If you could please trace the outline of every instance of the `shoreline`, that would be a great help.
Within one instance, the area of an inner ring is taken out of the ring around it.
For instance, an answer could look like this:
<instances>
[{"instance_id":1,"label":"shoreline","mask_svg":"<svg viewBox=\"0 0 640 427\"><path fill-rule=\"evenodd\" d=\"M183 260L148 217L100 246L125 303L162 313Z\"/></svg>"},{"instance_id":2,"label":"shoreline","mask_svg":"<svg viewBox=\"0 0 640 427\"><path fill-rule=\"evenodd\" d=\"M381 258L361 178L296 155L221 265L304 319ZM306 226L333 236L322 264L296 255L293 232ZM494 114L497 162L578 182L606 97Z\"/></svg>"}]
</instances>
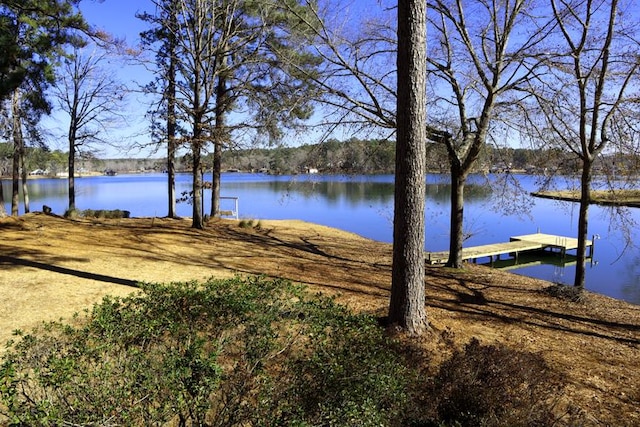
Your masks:
<instances>
[{"instance_id":1,"label":"shoreline","mask_svg":"<svg viewBox=\"0 0 640 427\"><path fill-rule=\"evenodd\" d=\"M608 190L603 191L592 191L591 200L590 204L604 206L620 206L636 208L640 207L640 198L638 194L640 190L620 190L615 192ZM559 191L548 191L530 192L531 196L540 198L572 202L580 202L580 196L577 191L569 190L563 190ZM620 197L616 200L613 200L609 197Z\"/></svg>"}]
</instances>

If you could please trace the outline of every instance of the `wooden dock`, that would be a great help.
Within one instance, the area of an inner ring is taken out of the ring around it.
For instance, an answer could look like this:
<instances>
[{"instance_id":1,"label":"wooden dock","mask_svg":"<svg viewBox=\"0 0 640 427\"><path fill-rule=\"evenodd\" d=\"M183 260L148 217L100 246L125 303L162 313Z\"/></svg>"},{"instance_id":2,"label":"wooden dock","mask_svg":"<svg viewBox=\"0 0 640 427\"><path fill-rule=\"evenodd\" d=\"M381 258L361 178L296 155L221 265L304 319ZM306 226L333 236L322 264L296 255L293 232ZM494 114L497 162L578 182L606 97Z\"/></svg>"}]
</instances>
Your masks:
<instances>
[{"instance_id":1,"label":"wooden dock","mask_svg":"<svg viewBox=\"0 0 640 427\"><path fill-rule=\"evenodd\" d=\"M511 237L509 242L492 244L463 248L462 251L462 260L475 260L482 258L489 257L492 263L494 259L499 260L501 255L507 254L515 256L517 259L519 253L540 250L549 250L558 252L561 256L565 255L567 251L576 249L578 245L578 239L562 236L540 233ZM426 262L429 264L442 264L447 262L449 255L448 251L440 252L426 252ZM593 242L587 239L587 248L591 248L591 255L593 251Z\"/></svg>"}]
</instances>

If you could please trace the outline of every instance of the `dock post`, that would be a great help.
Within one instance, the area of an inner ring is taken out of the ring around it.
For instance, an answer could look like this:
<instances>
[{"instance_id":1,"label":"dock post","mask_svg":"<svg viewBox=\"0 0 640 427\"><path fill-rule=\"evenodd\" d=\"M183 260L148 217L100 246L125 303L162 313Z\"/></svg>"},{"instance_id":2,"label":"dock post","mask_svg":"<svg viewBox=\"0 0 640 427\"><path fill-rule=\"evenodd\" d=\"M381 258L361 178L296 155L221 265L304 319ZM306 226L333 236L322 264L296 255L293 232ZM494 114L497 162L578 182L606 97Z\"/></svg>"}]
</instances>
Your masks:
<instances>
[{"instance_id":1,"label":"dock post","mask_svg":"<svg viewBox=\"0 0 640 427\"><path fill-rule=\"evenodd\" d=\"M591 245L590 250L590 256L593 260L593 258L595 247L595 241L599 239L601 239L600 238L599 234L594 234L592 237Z\"/></svg>"}]
</instances>

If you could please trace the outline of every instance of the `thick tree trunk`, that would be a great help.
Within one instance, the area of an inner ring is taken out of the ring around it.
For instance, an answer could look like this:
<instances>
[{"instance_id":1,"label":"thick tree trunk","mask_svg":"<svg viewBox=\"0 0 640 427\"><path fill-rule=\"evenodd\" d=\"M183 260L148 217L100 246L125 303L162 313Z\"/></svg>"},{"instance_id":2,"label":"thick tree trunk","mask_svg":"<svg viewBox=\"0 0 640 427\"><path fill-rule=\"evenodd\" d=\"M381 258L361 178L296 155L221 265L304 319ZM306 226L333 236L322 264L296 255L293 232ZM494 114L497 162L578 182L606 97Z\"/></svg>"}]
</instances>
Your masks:
<instances>
[{"instance_id":1,"label":"thick tree trunk","mask_svg":"<svg viewBox=\"0 0 640 427\"><path fill-rule=\"evenodd\" d=\"M392 283L389 311L389 322L401 327L411 334L421 334L428 327L425 305L425 269L424 250L425 230L424 213L425 209L426 141L426 82L424 70L426 69L426 2L418 0L398 0L398 88L394 228Z\"/></svg>"},{"instance_id":2,"label":"thick tree trunk","mask_svg":"<svg viewBox=\"0 0 640 427\"><path fill-rule=\"evenodd\" d=\"M202 142L202 114L195 114L193 118L194 121L192 147L192 175L193 183L192 187L193 195L192 218L192 228L203 229L204 227L202 207L202 190L203 186L202 177L202 166L201 162Z\"/></svg>"},{"instance_id":3,"label":"thick tree trunk","mask_svg":"<svg viewBox=\"0 0 640 427\"><path fill-rule=\"evenodd\" d=\"M212 185L211 208L211 216L216 217L220 216L220 199L221 177L221 169L222 147L222 142L217 138L214 142L213 164L212 171Z\"/></svg>"},{"instance_id":4,"label":"thick tree trunk","mask_svg":"<svg viewBox=\"0 0 640 427\"><path fill-rule=\"evenodd\" d=\"M12 178L12 191L11 212L12 216L19 216L19 171L20 159L18 147L14 147L13 159Z\"/></svg>"},{"instance_id":5,"label":"thick tree trunk","mask_svg":"<svg viewBox=\"0 0 640 427\"><path fill-rule=\"evenodd\" d=\"M450 202L451 206L450 221L450 237L449 258L446 265L453 268L462 268L463 227L464 213L464 188L466 180L466 174L462 173L459 167L451 167L451 189Z\"/></svg>"},{"instance_id":6,"label":"thick tree trunk","mask_svg":"<svg viewBox=\"0 0 640 427\"><path fill-rule=\"evenodd\" d=\"M586 262L586 243L588 236L588 218L590 201L590 197L592 174L592 162L584 159L581 178L581 193L578 224L578 239L577 258L574 285L579 288L584 288L585 284Z\"/></svg>"},{"instance_id":7,"label":"thick tree trunk","mask_svg":"<svg viewBox=\"0 0 640 427\"><path fill-rule=\"evenodd\" d=\"M170 218L177 218L176 209L176 201L175 178L176 174L175 161L176 154L175 137L169 136L167 147L167 175L168 193L168 212L167 216Z\"/></svg>"}]
</instances>

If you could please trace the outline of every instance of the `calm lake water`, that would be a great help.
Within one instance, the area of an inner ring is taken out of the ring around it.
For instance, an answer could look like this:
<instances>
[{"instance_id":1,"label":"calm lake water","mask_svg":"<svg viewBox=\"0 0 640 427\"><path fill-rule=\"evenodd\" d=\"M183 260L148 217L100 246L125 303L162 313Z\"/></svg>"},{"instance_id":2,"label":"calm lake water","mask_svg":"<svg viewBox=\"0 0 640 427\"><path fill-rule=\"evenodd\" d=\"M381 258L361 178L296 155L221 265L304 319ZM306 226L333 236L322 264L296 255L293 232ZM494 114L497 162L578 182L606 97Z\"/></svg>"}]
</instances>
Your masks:
<instances>
[{"instance_id":1,"label":"calm lake water","mask_svg":"<svg viewBox=\"0 0 640 427\"><path fill-rule=\"evenodd\" d=\"M388 242L392 240L393 194L393 175L367 176L272 176L261 174L227 173L222 176L222 196L239 197L239 217L258 219L299 219L347 230L372 239ZM527 193L538 189L537 178L532 176L509 176L509 186L495 178L488 187L486 177L471 177L466 193L465 216L465 233L469 234L464 246L470 246L509 241L510 236L539 232L575 237L578 217L577 204L534 198ZM625 242L640 242L636 225L640 220L640 209L623 209L624 216L609 208L592 206L590 210L590 235L597 235L594 258L587 266L586 287L591 290L640 305L640 249ZM132 216L165 216L167 212L166 192L166 175L162 174L85 177L76 180L76 201L78 209L128 209ZM427 179L426 249L430 251L448 250L449 187L446 176L429 175ZM550 256L541 263L539 258L529 259L521 255L517 266L506 265L512 272L560 283L573 283L574 268L569 257L563 265L557 256ZM38 211L46 204L61 215L67 207L67 182L62 179L39 179L29 181L31 211ZM190 174L178 175L176 189L178 194L191 188ZM191 205L179 203L176 210L180 216L191 216ZM210 210L210 193L205 192L205 214ZM5 199L10 193L10 183L4 181Z\"/></svg>"}]
</instances>

